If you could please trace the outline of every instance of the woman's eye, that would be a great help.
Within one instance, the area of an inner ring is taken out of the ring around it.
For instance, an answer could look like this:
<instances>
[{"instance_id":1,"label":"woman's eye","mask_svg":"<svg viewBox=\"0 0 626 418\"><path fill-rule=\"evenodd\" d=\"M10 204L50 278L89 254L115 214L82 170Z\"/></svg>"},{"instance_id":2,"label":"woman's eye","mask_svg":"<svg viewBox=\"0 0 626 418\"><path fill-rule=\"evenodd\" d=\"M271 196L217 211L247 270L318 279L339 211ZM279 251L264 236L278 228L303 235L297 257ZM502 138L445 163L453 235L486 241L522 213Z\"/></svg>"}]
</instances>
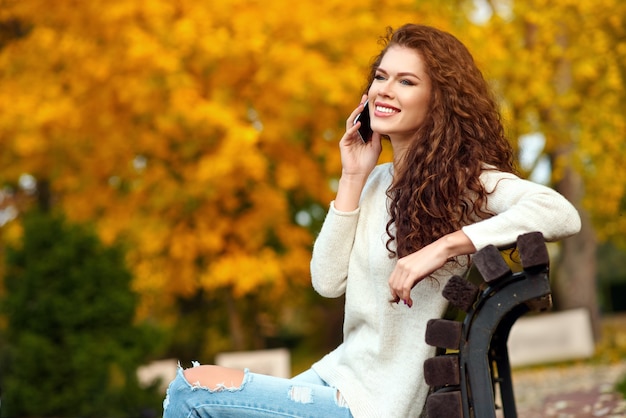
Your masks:
<instances>
[{"instance_id":1,"label":"woman's eye","mask_svg":"<svg viewBox=\"0 0 626 418\"><path fill-rule=\"evenodd\" d=\"M405 85L410 86L414 85L415 83L414 84L411 80L405 79L401 80L401 82L400 80L401 84Z\"/></svg>"},{"instance_id":2,"label":"woman's eye","mask_svg":"<svg viewBox=\"0 0 626 418\"><path fill-rule=\"evenodd\" d=\"M375 80L384 80L385 78L384 76L380 74L376 74L374 77Z\"/></svg>"}]
</instances>

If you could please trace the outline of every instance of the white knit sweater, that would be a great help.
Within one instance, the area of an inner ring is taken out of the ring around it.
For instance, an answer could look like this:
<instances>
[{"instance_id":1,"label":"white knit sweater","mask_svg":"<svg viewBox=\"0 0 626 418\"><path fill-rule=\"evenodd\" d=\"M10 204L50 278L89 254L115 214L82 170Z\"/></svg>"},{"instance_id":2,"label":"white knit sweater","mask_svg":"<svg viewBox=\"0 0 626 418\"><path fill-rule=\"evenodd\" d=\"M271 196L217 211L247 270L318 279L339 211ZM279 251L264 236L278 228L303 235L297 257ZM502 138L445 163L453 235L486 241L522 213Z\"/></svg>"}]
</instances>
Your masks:
<instances>
[{"instance_id":1,"label":"white knit sweater","mask_svg":"<svg viewBox=\"0 0 626 418\"><path fill-rule=\"evenodd\" d=\"M360 207L352 212L339 212L332 204L315 244L311 264L312 283L316 291L326 297L339 297L345 293L344 341L340 346L313 365L313 369L330 385L339 389L349 405L354 418L406 418L419 417L429 389L423 378L423 362L434 354L435 348L425 344L425 330L428 319L441 318L448 306L441 294L444 285L453 274L463 274L466 268L457 266L440 269L433 275L437 280L422 280L412 291L413 308L389 302L390 292L387 282L396 262L386 248L386 225L389 218L386 191L392 180L392 165L388 163L377 166L370 175L361 196ZM500 246L513 244L520 234L535 231L542 232L547 241L557 240L579 232L581 219L573 206L562 196L550 188L521 179L511 174L486 169L480 178L488 192L488 210L497 215L462 228L478 250L489 244Z\"/></svg>"}]
</instances>

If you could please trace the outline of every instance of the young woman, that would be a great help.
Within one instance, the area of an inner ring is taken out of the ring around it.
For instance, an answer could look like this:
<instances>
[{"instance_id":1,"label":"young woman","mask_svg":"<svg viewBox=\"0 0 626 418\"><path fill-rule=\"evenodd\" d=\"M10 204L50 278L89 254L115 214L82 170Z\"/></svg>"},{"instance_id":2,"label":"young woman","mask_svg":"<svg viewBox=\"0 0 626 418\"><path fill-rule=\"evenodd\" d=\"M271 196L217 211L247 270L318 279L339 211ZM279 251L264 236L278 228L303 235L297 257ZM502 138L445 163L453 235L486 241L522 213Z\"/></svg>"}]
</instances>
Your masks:
<instances>
[{"instance_id":1,"label":"young woman","mask_svg":"<svg viewBox=\"0 0 626 418\"><path fill-rule=\"evenodd\" d=\"M485 81L466 48L451 35L431 27L408 24L389 34L386 45L372 65L367 93L346 121L346 131L339 143L343 167L337 194L314 246L311 268L313 287L324 297L338 297L345 294L344 342L314 365L310 370L292 379L282 379L214 366L199 366L179 371L164 403L166 417L377 417L420 417L429 388L422 379L423 362L434 354L434 348L427 345L424 338L427 320L443 316L448 303L440 294L446 282L453 274L463 274L468 268L470 255L488 244L503 246L513 244L520 234L539 230L547 240L557 240L578 232L581 220L573 206L552 189L526 181L513 174L513 152L505 137L498 113ZM353 123L368 99L373 137L365 144L357 133L360 123ZM395 158L392 163L377 165L381 147L381 135L390 140Z\"/></svg>"}]
</instances>

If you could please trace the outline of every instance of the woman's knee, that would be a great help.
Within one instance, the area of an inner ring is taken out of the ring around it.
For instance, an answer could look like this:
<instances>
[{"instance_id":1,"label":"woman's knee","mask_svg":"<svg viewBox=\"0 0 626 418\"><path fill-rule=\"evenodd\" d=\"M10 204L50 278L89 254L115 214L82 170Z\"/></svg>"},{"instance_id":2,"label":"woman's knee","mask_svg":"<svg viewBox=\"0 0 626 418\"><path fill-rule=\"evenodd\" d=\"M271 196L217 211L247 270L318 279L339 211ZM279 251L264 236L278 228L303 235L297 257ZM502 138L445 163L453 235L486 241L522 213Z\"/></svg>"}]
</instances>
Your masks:
<instances>
[{"instance_id":1,"label":"woman's knee","mask_svg":"<svg viewBox=\"0 0 626 418\"><path fill-rule=\"evenodd\" d=\"M184 374L185 378L190 384L208 388L208 389L213 390L229 388L238 388L242 386L244 377L244 371L220 366L210 365L201 365L184 370Z\"/></svg>"}]
</instances>

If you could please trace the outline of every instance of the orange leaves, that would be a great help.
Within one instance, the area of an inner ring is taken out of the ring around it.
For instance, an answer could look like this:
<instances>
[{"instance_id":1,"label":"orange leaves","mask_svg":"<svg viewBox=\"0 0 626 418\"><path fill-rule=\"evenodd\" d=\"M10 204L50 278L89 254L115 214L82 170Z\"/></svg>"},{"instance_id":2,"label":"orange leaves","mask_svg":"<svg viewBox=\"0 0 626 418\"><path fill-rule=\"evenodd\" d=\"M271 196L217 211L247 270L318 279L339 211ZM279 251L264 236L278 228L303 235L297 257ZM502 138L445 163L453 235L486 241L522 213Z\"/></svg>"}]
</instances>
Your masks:
<instances>
[{"instance_id":1,"label":"orange leaves","mask_svg":"<svg viewBox=\"0 0 626 418\"><path fill-rule=\"evenodd\" d=\"M252 127L242 127L236 130L232 128L220 142L215 151L201 157L195 175L197 181L204 182L224 184L226 188L230 187L229 180L237 182L243 179L248 179L255 182L264 180L267 162L260 153L256 145L258 134Z\"/></svg>"},{"instance_id":2,"label":"orange leaves","mask_svg":"<svg viewBox=\"0 0 626 418\"><path fill-rule=\"evenodd\" d=\"M545 153L551 156L554 163L553 179L557 180L564 167L573 167L581 174L584 182L584 205L594 220L594 225L601 239L610 239L624 234L626 225L621 220L626 182L624 137L626 130L623 116L626 111L626 41L626 27L623 23L626 15L626 4L617 0L589 1L560 0L555 1L514 2L513 19L507 22L493 19L482 27L482 38L495 39L493 50L487 48L484 52L498 57L498 65L491 68L490 75L497 80L498 92L505 102L509 125L512 131L521 134L536 131L544 133L547 139Z\"/></svg>"},{"instance_id":3,"label":"orange leaves","mask_svg":"<svg viewBox=\"0 0 626 418\"><path fill-rule=\"evenodd\" d=\"M23 171L50 182L56 204L63 208L71 219L93 220L104 240L125 239L136 277L135 288L143 295L142 313L163 312L177 295L189 295L201 288L212 291L220 287L232 288L236 295L244 295L263 285L276 290L308 285L308 265L314 232L295 223L295 214L308 212L313 207L326 207L333 194L328 181L340 171L337 143L344 130L346 118L360 99L369 61L378 49L377 40L388 25L396 26L412 20L446 23L447 8L384 0L371 5L344 1L233 0L214 2L151 0L132 2L124 0L60 1L26 0L9 3L0 18L15 17L33 26L27 37L10 42L0 52L0 135L2 182L13 182Z\"/></svg>"},{"instance_id":4,"label":"orange leaves","mask_svg":"<svg viewBox=\"0 0 626 418\"><path fill-rule=\"evenodd\" d=\"M38 154L45 152L46 148L45 139L39 135L35 134L27 135L29 134L18 135L15 139L15 145L14 150L18 158L27 158L32 157Z\"/></svg>"},{"instance_id":5,"label":"orange leaves","mask_svg":"<svg viewBox=\"0 0 626 418\"><path fill-rule=\"evenodd\" d=\"M280 261L274 252L268 249L264 249L254 255L243 253L233 253L223 257L219 260L215 262L207 272L201 276L201 282L203 286L208 289L214 289L220 287L231 287L236 298L249 293L255 292L258 288L279 283L282 279L282 270L280 265Z\"/></svg>"}]
</instances>

